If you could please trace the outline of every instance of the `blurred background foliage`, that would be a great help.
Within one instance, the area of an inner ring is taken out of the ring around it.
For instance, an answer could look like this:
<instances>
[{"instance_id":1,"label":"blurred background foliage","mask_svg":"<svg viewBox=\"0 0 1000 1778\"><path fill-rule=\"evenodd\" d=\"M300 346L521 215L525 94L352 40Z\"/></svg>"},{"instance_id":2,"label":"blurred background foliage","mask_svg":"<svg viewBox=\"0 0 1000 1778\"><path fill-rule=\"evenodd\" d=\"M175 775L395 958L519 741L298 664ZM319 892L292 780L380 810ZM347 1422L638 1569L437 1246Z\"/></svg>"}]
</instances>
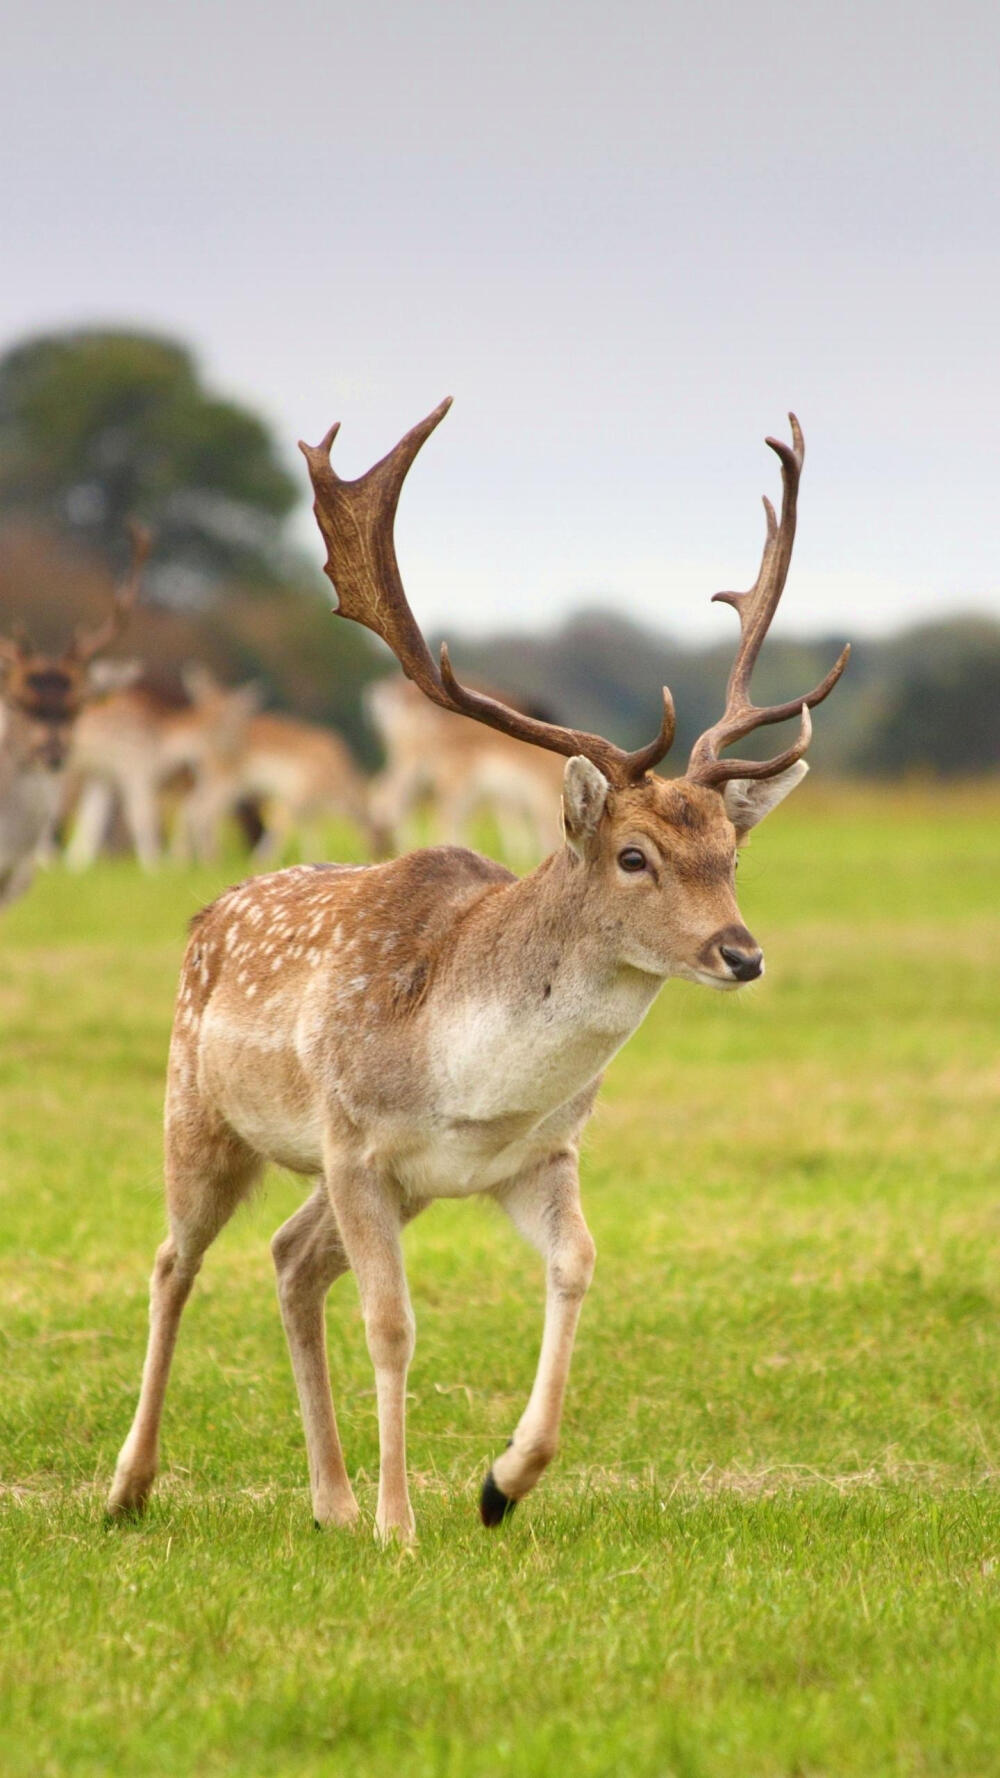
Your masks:
<instances>
[{"instance_id":1,"label":"blurred background foliage","mask_svg":"<svg viewBox=\"0 0 1000 1778\"><path fill-rule=\"evenodd\" d=\"M364 685L393 666L384 648L359 627L331 621L329 591L318 567L290 545L286 521L306 490L305 477L292 478L263 419L203 387L192 353L176 342L143 333L81 330L27 340L0 357L0 632L22 621L42 647L61 647L74 623L95 620L107 597L108 575L122 565L126 519L134 515L152 526L157 540L144 596L122 652L144 659L150 681L166 694L178 691L183 663L202 659L225 681L260 680L270 705L340 729L365 765L377 764L377 747L363 715ZM848 673L818 724L810 758L829 771L865 776L970 775L1000 769L1000 623L957 616L857 644ZM448 640L459 668L549 713L633 748L650 737L658 722L660 684L670 683L678 711L677 759L719 713L736 631L715 646L692 648L605 610L587 609L551 633ZM759 702L778 701L822 677L844 640L833 634L808 641L770 638L754 679ZM769 753L784 740L779 729L750 738L747 752Z\"/></svg>"}]
</instances>

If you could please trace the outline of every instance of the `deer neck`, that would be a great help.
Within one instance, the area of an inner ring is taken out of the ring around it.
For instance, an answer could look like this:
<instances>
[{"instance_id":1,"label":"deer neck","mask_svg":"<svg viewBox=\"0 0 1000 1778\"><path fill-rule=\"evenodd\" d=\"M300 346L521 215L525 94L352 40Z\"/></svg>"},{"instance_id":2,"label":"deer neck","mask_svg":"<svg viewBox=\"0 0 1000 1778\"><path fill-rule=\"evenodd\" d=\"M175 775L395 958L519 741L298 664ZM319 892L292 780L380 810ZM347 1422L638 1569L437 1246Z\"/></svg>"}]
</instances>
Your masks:
<instances>
[{"instance_id":1,"label":"deer neck","mask_svg":"<svg viewBox=\"0 0 1000 1778\"><path fill-rule=\"evenodd\" d=\"M564 848L528 877L481 898L460 925L432 1009L432 1052L446 1080L446 1108L470 1117L543 1114L578 1095L593 1082L644 1017L663 982L620 961L620 937L603 918L588 870Z\"/></svg>"}]
</instances>

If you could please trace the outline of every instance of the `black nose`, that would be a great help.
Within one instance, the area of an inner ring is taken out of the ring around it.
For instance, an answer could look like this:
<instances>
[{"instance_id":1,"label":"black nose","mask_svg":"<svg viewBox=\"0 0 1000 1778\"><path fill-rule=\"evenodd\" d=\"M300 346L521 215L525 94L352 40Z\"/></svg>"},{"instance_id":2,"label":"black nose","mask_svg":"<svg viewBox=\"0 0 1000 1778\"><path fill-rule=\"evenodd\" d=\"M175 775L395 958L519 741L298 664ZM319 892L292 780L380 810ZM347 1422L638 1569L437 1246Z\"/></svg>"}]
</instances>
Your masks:
<instances>
[{"instance_id":1,"label":"black nose","mask_svg":"<svg viewBox=\"0 0 1000 1778\"><path fill-rule=\"evenodd\" d=\"M735 978L742 982L750 981L758 978L763 973L763 954L759 946L747 949L725 944L720 946L720 954Z\"/></svg>"}]
</instances>

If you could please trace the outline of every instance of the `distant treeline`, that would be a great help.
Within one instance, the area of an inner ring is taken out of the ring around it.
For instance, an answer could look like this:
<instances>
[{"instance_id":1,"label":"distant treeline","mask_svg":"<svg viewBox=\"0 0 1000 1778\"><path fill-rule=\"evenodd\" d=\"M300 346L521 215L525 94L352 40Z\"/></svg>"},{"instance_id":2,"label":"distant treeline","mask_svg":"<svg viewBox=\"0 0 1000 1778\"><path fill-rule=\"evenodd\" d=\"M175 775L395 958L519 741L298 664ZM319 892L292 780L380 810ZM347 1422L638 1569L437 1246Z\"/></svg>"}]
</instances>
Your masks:
<instances>
[{"instance_id":1,"label":"distant treeline","mask_svg":"<svg viewBox=\"0 0 1000 1778\"><path fill-rule=\"evenodd\" d=\"M911 627L887 639L856 641L846 676L817 717L810 759L828 771L857 776L990 774L1000 769L1000 622L957 616L945 622ZM336 618L322 587L303 578L300 583L227 584L200 610L148 604L137 612L121 652L143 658L150 680L168 697L180 694L180 668L191 659L204 660L226 682L260 679L273 706L340 729L365 765L377 764L377 747L364 713L363 688L395 665L384 649L359 627ZM658 720L660 685L669 683L678 711L677 770L696 736L721 713L733 642L695 649L623 618L584 610L547 635L502 635L471 640L449 632L452 657L461 672L522 698L527 706L634 748L652 736ZM107 597L108 571L32 527L9 523L0 535L0 632L24 622L41 645L61 646L75 623L95 621ZM821 679L844 641L838 633L803 643L769 637L753 683L760 702L777 702ZM747 740L748 753L772 751L777 728Z\"/></svg>"},{"instance_id":2,"label":"distant treeline","mask_svg":"<svg viewBox=\"0 0 1000 1778\"><path fill-rule=\"evenodd\" d=\"M816 716L809 760L839 774L893 777L921 773L945 776L991 773L1000 769L1000 622L957 615L943 622L912 626L885 639L856 639L844 678ZM464 645L454 637L452 653L468 670L517 688L534 703L546 703L574 725L606 733L624 746L635 747L655 733L661 683L669 683L677 709L677 757L720 715L735 642L694 648L623 618L586 611L574 616L549 637L503 636ZM754 696L759 703L780 702L818 682L836 659L846 637L839 633L804 641L783 641L779 635L769 636L754 674ZM750 757L772 754L781 728L761 731L742 745Z\"/></svg>"}]
</instances>

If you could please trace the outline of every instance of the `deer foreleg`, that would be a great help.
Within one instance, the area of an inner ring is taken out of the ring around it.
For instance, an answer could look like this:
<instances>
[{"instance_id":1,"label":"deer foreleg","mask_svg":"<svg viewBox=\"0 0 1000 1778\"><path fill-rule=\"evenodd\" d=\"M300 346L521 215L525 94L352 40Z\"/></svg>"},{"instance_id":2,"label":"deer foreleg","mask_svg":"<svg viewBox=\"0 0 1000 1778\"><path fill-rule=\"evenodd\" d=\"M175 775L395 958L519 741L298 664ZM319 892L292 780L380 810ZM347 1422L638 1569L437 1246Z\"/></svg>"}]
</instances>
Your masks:
<instances>
[{"instance_id":1,"label":"deer foreleg","mask_svg":"<svg viewBox=\"0 0 1000 1778\"><path fill-rule=\"evenodd\" d=\"M518 1229L545 1258L547 1271L545 1319L539 1363L529 1400L508 1447L489 1471L482 1488L480 1510L485 1525L498 1525L533 1487L556 1453L564 1398L580 1310L593 1273L595 1248L580 1205L576 1157L565 1153L496 1196Z\"/></svg>"},{"instance_id":2,"label":"deer foreleg","mask_svg":"<svg viewBox=\"0 0 1000 1778\"><path fill-rule=\"evenodd\" d=\"M407 1488L405 1421L407 1372L415 1344L415 1324L404 1270L400 1233L405 1216L395 1189L365 1167L337 1156L328 1161L327 1186L345 1253L357 1278L368 1347L375 1373L380 1452L379 1484L375 1526L376 1536L385 1542L394 1535L405 1543L414 1540L415 1525Z\"/></svg>"}]
</instances>

